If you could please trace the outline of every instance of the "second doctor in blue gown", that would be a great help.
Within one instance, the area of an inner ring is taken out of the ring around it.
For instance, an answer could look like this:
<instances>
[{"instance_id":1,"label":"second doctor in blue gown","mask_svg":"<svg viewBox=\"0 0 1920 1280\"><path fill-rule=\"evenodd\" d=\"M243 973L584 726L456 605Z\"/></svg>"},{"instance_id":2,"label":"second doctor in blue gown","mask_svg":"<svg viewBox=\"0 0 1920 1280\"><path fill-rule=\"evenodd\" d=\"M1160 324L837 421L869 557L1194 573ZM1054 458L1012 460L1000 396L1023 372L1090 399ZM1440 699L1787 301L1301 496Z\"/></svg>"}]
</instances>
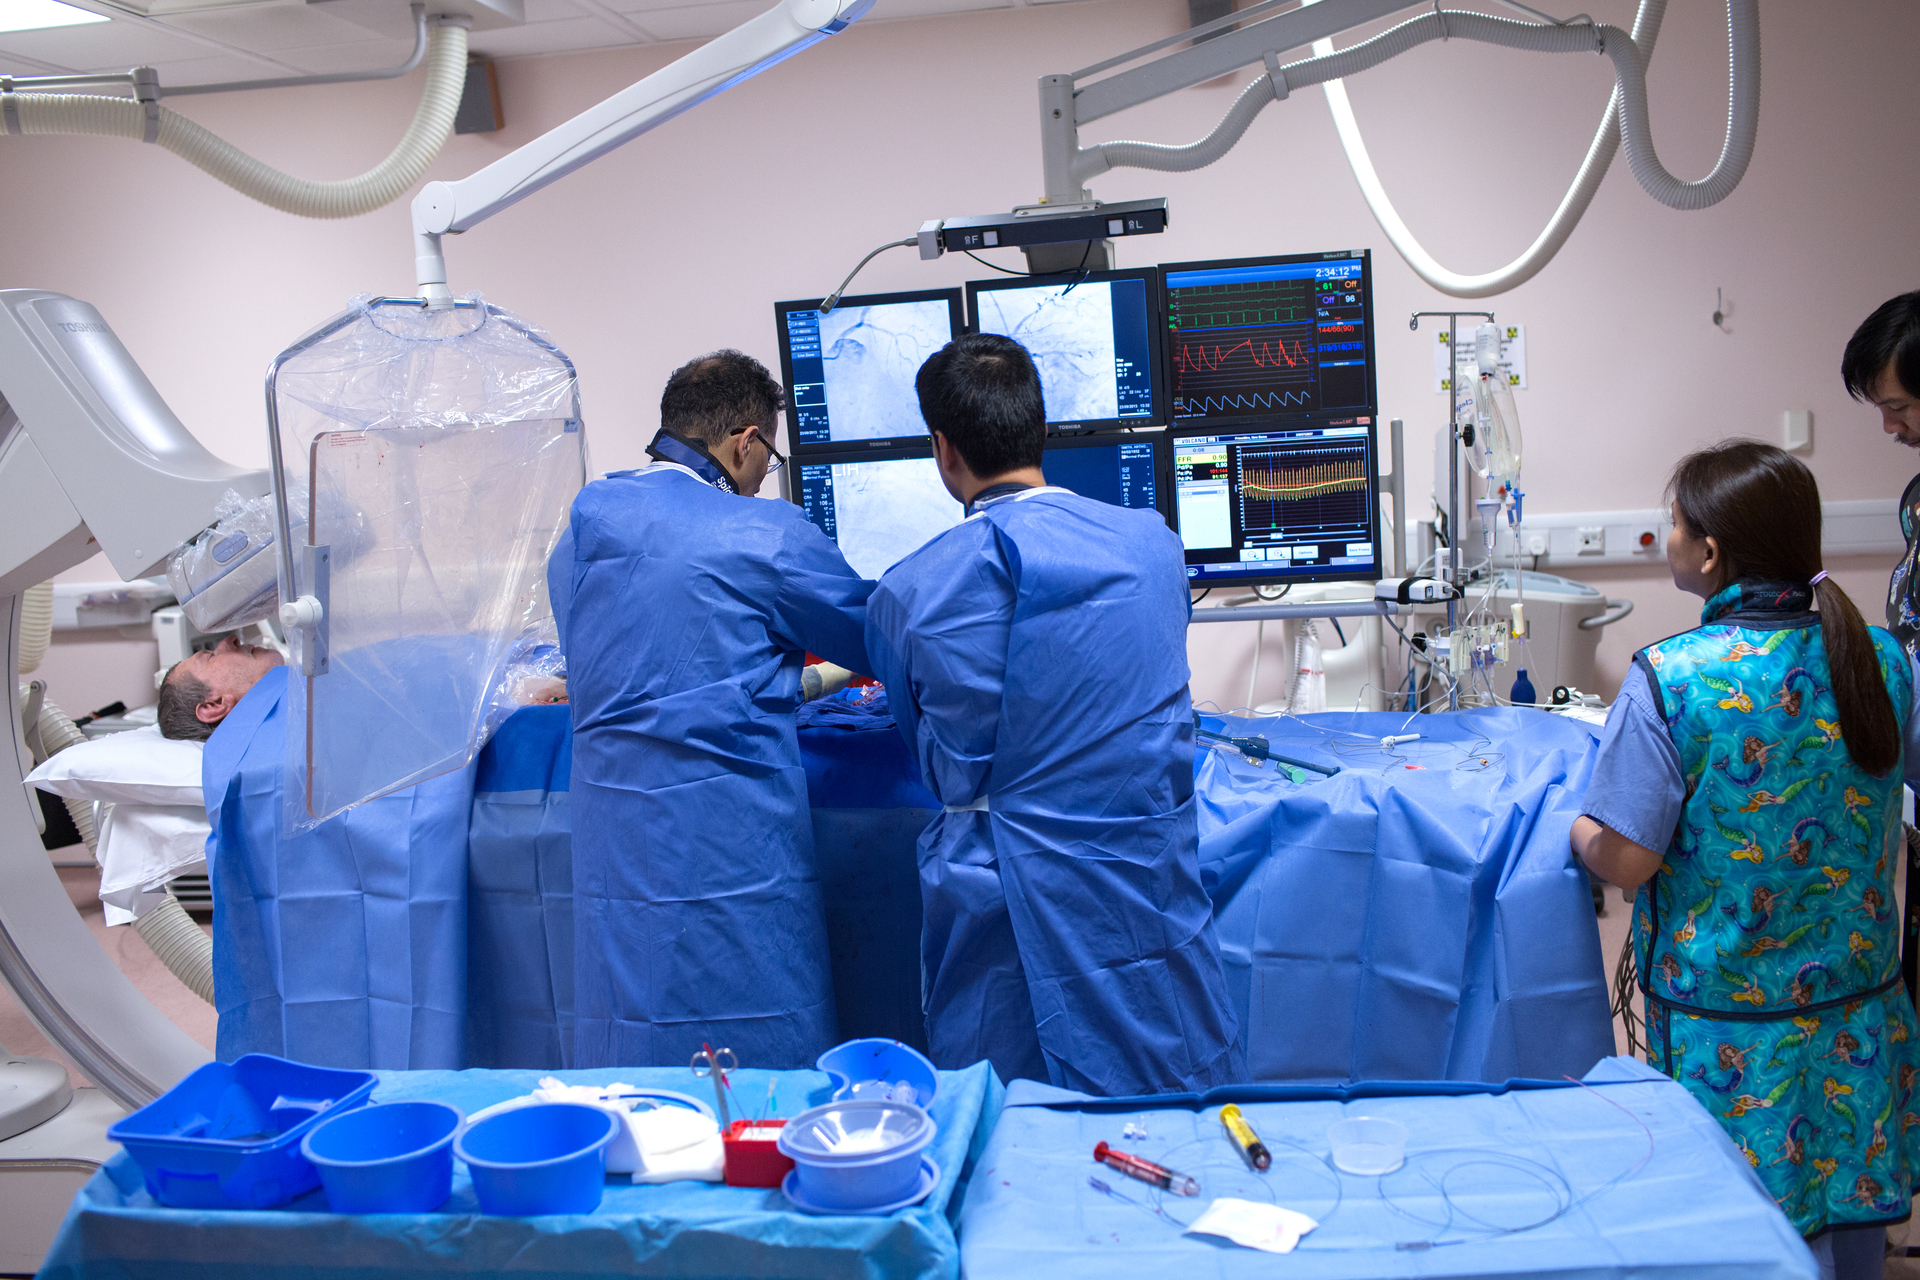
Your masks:
<instances>
[{"instance_id":1,"label":"second doctor in blue gown","mask_svg":"<svg viewBox=\"0 0 1920 1280\"><path fill-rule=\"evenodd\" d=\"M864 672L864 606L872 585L851 570L837 548L790 503L752 499L769 469L780 388L761 365L738 352L721 351L678 369L666 387L652 467L610 475L583 488L548 573L566 656L574 732L572 778L575 992L574 1067L685 1064L704 1043L733 1049L746 1066L803 1067L838 1039L820 886L815 870L806 781L795 736L804 651Z\"/></svg>"},{"instance_id":2,"label":"second doctor in blue gown","mask_svg":"<svg viewBox=\"0 0 1920 1280\"><path fill-rule=\"evenodd\" d=\"M1107 1096L1202 1089L1243 1079L1244 1063L1198 864L1191 764L1194 740L1185 641L1190 606L1180 542L1153 511L1130 511L1046 485L1040 465L1046 427L1039 376L1025 348L997 334L953 341L922 366L917 387L945 485L969 516L886 572L868 605L867 645L891 706L930 786L946 806L918 843L923 904L923 969L929 1043L937 1064L951 1069L987 1057L1003 1078L1025 1077Z\"/></svg>"}]
</instances>

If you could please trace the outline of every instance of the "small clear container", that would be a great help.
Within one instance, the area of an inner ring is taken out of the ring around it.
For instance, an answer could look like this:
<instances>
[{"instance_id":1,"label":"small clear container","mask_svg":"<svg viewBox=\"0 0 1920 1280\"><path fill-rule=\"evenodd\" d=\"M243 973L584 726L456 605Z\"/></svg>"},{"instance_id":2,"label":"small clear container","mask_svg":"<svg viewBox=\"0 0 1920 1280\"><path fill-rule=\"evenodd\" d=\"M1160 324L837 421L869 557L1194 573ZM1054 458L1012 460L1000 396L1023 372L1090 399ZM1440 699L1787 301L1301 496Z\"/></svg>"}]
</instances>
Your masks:
<instances>
[{"instance_id":1,"label":"small clear container","mask_svg":"<svg viewBox=\"0 0 1920 1280\"><path fill-rule=\"evenodd\" d=\"M1358 1116L1339 1121L1329 1127L1328 1134L1334 1164L1340 1171L1362 1176L1377 1176L1394 1172L1404 1164L1408 1129L1396 1122L1378 1117Z\"/></svg>"}]
</instances>

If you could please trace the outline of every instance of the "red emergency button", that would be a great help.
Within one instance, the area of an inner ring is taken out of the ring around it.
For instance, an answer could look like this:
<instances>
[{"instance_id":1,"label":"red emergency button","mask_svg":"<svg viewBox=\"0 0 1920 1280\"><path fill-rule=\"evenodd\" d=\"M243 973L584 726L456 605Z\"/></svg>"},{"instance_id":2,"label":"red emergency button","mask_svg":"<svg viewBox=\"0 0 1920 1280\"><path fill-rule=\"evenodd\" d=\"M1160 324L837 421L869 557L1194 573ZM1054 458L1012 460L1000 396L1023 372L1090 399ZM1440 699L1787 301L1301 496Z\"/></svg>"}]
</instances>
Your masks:
<instances>
[{"instance_id":1,"label":"red emergency button","mask_svg":"<svg viewBox=\"0 0 1920 1280\"><path fill-rule=\"evenodd\" d=\"M1656 539L1654 533L1647 531L1643 531L1639 537L1639 545L1643 548L1651 548L1654 544Z\"/></svg>"}]
</instances>

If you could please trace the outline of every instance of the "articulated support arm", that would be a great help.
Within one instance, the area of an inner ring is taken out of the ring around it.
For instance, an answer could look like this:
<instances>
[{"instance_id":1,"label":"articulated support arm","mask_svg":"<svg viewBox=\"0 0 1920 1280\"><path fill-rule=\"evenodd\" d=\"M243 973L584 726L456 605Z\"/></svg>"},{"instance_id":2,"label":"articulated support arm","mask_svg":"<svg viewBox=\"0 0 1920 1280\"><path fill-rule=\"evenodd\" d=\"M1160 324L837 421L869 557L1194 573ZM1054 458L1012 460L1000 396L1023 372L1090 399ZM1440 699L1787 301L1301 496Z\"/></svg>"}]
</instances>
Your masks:
<instances>
[{"instance_id":1,"label":"articulated support arm","mask_svg":"<svg viewBox=\"0 0 1920 1280\"><path fill-rule=\"evenodd\" d=\"M844 29L870 9L874 0L786 0L459 182L431 182L412 205L417 279L423 297L433 306L451 305L441 238L448 233L458 234L673 117Z\"/></svg>"},{"instance_id":2,"label":"articulated support arm","mask_svg":"<svg viewBox=\"0 0 1920 1280\"><path fill-rule=\"evenodd\" d=\"M1697 210L1716 204L1736 188L1753 153L1759 105L1760 51L1757 0L1725 0L1729 38L1729 108L1722 152L1712 172L1696 182L1676 178L1661 163L1652 140L1644 73L1667 0L1641 0L1632 33L1590 20L1522 22L1435 7L1345 51L1333 52L1332 36L1409 6L1398 0L1324 0L1266 17L1282 0L1265 0L1245 10L1070 75L1040 80L1042 155L1049 204L1087 201L1086 181L1117 166L1185 172L1212 164L1232 148L1264 107L1310 85L1323 85L1345 149L1366 200L1393 245L1428 284L1456 297L1487 297L1526 281L1549 261L1578 222L1622 140L1635 178L1647 193L1672 209ZM1600 54L1612 62L1617 85L1580 173L1546 229L1521 257L1496 272L1466 276L1443 268L1415 241L1379 184L1346 97L1342 80L1430 40L1460 38L1536 52ZM1119 140L1081 149L1077 126L1237 68L1264 64L1214 131L1185 147ZM1152 61L1139 61L1185 38L1214 35ZM1281 55L1309 44L1314 56L1283 64ZM1086 79L1131 63L1141 64L1086 83Z\"/></svg>"}]
</instances>

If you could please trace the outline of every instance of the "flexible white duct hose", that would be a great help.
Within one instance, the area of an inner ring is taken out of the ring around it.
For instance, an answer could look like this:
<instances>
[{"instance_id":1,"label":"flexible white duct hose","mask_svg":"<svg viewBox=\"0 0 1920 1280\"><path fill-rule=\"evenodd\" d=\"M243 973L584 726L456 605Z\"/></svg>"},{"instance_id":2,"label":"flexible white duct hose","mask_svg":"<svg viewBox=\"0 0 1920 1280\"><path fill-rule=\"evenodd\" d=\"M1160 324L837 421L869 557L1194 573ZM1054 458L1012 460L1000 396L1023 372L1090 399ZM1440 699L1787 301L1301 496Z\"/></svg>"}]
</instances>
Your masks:
<instances>
[{"instance_id":1,"label":"flexible white duct hose","mask_svg":"<svg viewBox=\"0 0 1920 1280\"><path fill-rule=\"evenodd\" d=\"M146 910L135 922L136 930L171 973L210 1006L214 1003L214 994L211 938L169 893L157 905Z\"/></svg>"},{"instance_id":2,"label":"flexible white duct hose","mask_svg":"<svg viewBox=\"0 0 1920 1280\"><path fill-rule=\"evenodd\" d=\"M395 150L379 165L359 177L331 182L294 178L256 160L194 122L161 106L157 143L245 195L281 211L313 218L342 218L366 213L392 202L415 186L449 135L464 88L467 56L467 30L455 24L431 28L427 56L427 83L415 117ZM132 99L91 95L26 94L15 95L22 132L29 135L76 134L143 138L146 118L146 105Z\"/></svg>"},{"instance_id":3,"label":"flexible white duct hose","mask_svg":"<svg viewBox=\"0 0 1920 1280\"><path fill-rule=\"evenodd\" d=\"M1427 252L1398 213L1374 169L1342 80L1325 81L1323 90L1350 165L1371 212L1399 254L1425 282L1441 292L1468 300L1496 295L1530 280L1557 254L1583 216L1617 152L1621 138L1618 85L1612 90L1600 125L1573 182L1542 232L1518 258L1493 272L1469 275L1448 270ZM1663 20L1667 0L1641 0L1631 34L1645 64L1652 57ZM1330 40L1315 44L1316 53L1332 52Z\"/></svg>"},{"instance_id":4,"label":"flexible white duct hose","mask_svg":"<svg viewBox=\"0 0 1920 1280\"><path fill-rule=\"evenodd\" d=\"M214 1004L211 939L176 900L168 894L158 906L148 909L135 922L135 929L171 973L208 1004ZM58 707L47 701L42 707L38 722L41 745L48 756L85 740L84 735ZM86 847L92 852L98 846L92 802L66 797L65 804Z\"/></svg>"},{"instance_id":5,"label":"flexible white duct hose","mask_svg":"<svg viewBox=\"0 0 1920 1280\"><path fill-rule=\"evenodd\" d=\"M28 675L37 670L50 644L53 606L52 582L48 581L27 588L23 594L22 616L17 674Z\"/></svg>"},{"instance_id":6,"label":"flexible white duct hose","mask_svg":"<svg viewBox=\"0 0 1920 1280\"><path fill-rule=\"evenodd\" d=\"M1643 54L1628 33L1607 24L1548 26L1455 11L1424 14L1341 53L1326 53L1280 68L1288 91L1324 82L1347 150L1371 207L1397 248L1430 285L1458 296L1483 296L1521 283L1551 258L1583 211L1612 157L1607 142L1617 108L1631 169L1644 190L1666 206L1686 210L1706 208L1726 197L1744 176L1757 132L1760 54L1757 0L1728 0L1730 79L1728 124L1715 170L1696 183L1674 178L1659 161L1651 136ZM1339 81L1428 41L1456 37L1538 52L1602 52L1613 64L1617 83L1604 123L1573 186L1548 228L1523 257L1500 272L1473 278L1446 271L1418 246L1385 197L1365 151ZM1263 75L1247 86L1212 134L1184 148L1137 142L1111 142L1081 151L1072 165L1072 178L1080 183L1115 166L1186 172L1215 162L1238 141L1259 111L1277 94L1271 75ZM1656 0L1641 7L1634 30L1651 44L1658 31L1663 3Z\"/></svg>"},{"instance_id":7,"label":"flexible white duct hose","mask_svg":"<svg viewBox=\"0 0 1920 1280\"><path fill-rule=\"evenodd\" d=\"M50 701L44 701L38 717L38 732L42 751L49 757L68 747L85 740L84 735L61 709ZM92 802L66 797L64 803L85 846L90 852L96 849L97 839Z\"/></svg>"}]
</instances>

